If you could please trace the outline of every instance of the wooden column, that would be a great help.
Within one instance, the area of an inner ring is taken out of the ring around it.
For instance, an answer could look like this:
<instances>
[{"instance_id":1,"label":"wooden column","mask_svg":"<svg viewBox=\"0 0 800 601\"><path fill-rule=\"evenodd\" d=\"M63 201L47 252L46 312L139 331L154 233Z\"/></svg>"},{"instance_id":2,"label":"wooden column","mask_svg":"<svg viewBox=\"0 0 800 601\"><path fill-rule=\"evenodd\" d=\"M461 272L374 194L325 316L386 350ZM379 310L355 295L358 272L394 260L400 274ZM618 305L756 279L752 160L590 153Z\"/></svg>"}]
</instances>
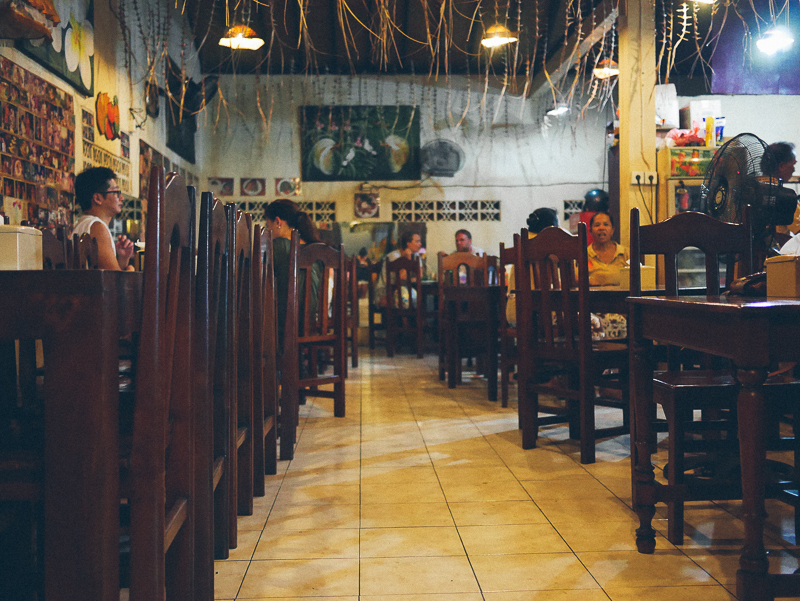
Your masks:
<instances>
[{"instance_id":1,"label":"wooden column","mask_svg":"<svg viewBox=\"0 0 800 601\"><path fill-rule=\"evenodd\" d=\"M619 104L620 138L619 173L620 177L620 241L625 247L629 245L629 227L630 209L635 206L640 207L643 223L649 223L648 213L651 191L654 199L658 186L640 188L648 207L644 206L637 186L631 184L633 171L656 171L655 124L656 45L655 41L654 6L652 0L620 0L620 11L618 28L619 36Z\"/></svg>"}]
</instances>

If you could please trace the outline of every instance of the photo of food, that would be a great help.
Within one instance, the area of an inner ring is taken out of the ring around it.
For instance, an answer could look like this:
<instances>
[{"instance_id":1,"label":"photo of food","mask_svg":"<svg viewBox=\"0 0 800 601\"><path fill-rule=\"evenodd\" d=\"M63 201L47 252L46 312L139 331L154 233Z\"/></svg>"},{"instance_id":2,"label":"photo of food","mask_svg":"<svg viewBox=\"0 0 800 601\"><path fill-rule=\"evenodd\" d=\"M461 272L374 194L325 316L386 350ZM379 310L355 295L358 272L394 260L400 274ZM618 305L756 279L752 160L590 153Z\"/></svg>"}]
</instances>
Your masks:
<instances>
[{"instance_id":1,"label":"photo of food","mask_svg":"<svg viewBox=\"0 0 800 601\"><path fill-rule=\"evenodd\" d=\"M266 180L262 178L242 178L240 181L240 196L266 196L266 191L265 186Z\"/></svg>"},{"instance_id":2,"label":"photo of food","mask_svg":"<svg viewBox=\"0 0 800 601\"><path fill-rule=\"evenodd\" d=\"M209 190L216 196L222 197L227 196L233 196L234 186L234 178L209 177L208 182Z\"/></svg>"},{"instance_id":3,"label":"photo of food","mask_svg":"<svg viewBox=\"0 0 800 601\"><path fill-rule=\"evenodd\" d=\"M301 190L301 182L300 178L275 178L275 190L276 194L285 196L294 195L299 195Z\"/></svg>"},{"instance_id":4,"label":"photo of food","mask_svg":"<svg viewBox=\"0 0 800 601\"><path fill-rule=\"evenodd\" d=\"M379 195L376 193L356 193L354 196L354 216L357 218L372 218L379 217L379 211L380 207L379 200Z\"/></svg>"}]
</instances>

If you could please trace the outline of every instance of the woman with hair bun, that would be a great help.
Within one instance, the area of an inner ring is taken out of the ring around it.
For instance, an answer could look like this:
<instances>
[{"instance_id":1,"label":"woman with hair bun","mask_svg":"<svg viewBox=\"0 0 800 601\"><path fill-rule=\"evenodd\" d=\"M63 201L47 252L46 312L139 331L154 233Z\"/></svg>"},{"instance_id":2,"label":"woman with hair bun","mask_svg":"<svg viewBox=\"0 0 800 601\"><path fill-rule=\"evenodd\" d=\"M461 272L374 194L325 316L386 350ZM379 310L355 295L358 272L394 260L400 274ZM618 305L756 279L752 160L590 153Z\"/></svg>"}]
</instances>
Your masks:
<instances>
[{"instance_id":1,"label":"woman with hair bun","mask_svg":"<svg viewBox=\"0 0 800 601\"><path fill-rule=\"evenodd\" d=\"M288 281L291 240L292 232L297 230L302 244L322 242L315 226L309 215L300 209L297 204L288 199L278 199L267 205L265 212L267 227L271 234L273 241L273 263L276 291L278 341L282 345L288 297ZM316 300L321 278L321 273L319 269L312 269L312 302ZM300 298L304 298L304 282L301 278L298 293Z\"/></svg>"}]
</instances>

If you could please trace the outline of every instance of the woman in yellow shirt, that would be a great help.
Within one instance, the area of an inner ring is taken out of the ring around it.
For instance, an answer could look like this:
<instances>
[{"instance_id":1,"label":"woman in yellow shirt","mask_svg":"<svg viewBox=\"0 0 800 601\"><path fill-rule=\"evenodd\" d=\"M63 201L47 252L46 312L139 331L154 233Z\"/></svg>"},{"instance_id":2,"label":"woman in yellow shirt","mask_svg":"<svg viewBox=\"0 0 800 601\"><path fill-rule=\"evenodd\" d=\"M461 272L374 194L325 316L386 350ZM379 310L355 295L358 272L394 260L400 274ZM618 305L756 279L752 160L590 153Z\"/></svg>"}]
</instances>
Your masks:
<instances>
[{"instance_id":1,"label":"woman in yellow shirt","mask_svg":"<svg viewBox=\"0 0 800 601\"><path fill-rule=\"evenodd\" d=\"M620 275L622 268L628 265L630 255L628 249L612 240L615 229L613 217L607 212L599 211L590 219L590 228L594 241L589 245L588 252L589 281L592 286L620 285Z\"/></svg>"}]
</instances>

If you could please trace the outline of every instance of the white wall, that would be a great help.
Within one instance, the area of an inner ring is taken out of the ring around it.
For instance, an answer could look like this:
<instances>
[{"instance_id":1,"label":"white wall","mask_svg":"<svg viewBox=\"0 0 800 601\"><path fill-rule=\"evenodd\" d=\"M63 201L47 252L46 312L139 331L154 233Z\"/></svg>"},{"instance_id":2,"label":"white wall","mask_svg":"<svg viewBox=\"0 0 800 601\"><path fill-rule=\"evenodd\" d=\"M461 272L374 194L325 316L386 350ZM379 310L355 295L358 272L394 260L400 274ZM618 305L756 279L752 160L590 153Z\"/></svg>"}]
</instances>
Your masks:
<instances>
[{"instance_id":1,"label":"white wall","mask_svg":"<svg viewBox=\"0 0 800 601\"><path fill-rule=\"evenodd\" d=\"M300 177L301 153L298 129L300 105L388 104L419 105L421 113L421 144L440 137L455 141L465 151L466 165L452 178L433 178L420 182L368 182L380 188L381 211L379 220L391 220L391 202L403 200L502 200L501 222L428 222L427 252L432 256L438 251L453 251L455 231L461 227L471 230L475 244L496 255L500 240L510 245L513 233L524 227L528 213L544 205L561 210L565 199L580 199L591 188L604 187L605 126L611 111L590 111L585 118L543 119L546 101L504 97L498 112L499 90L491 90L484 97L480 83L461 77L435 82L423 77L260 76L223 76L220 88L227 105L216 100L203 126L204 145L203 168L204 176L237 178L246 177L266 177L269 195L276 177ZM353 221L353 196L362 182L302 183L302 193L296 200L336 200L338 221ZM258 111L256 88L264 116Z\"/></svg>"}]
</instances>

